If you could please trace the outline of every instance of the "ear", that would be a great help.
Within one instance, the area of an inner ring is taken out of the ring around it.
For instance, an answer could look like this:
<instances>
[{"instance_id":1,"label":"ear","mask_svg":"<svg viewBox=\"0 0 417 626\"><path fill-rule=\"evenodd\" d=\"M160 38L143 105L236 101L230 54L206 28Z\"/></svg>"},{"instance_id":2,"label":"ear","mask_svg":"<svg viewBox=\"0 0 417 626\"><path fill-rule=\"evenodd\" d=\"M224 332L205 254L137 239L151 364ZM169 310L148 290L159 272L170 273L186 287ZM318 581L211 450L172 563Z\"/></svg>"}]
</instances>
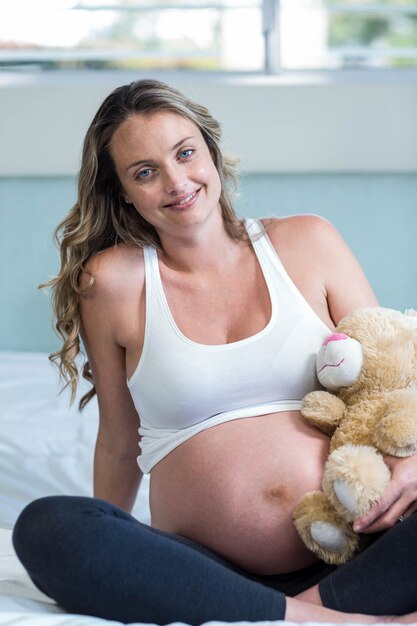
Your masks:
<instances>
[{"instance_id":1,"label":"ear","mask_svg":"<svg viewBox=\"0 0 417 626\"><path fill-rule=\"evenodd\" d=\"M417 311L412 309L410 309L405 311L404 315L406 316L407 320L407 325L408 325L412 328L417 330Z\"/></svg>"},{"instance_id":2,"label":"ear","mask_svg":"<svg viewBox=\"0 0 417 626\"><path fill-rule=\"evenodd\" d=\"M128 197L124 194L123 195L123 199L126 204L132 204L132 203Z\"/></svg>"}]
</instances>

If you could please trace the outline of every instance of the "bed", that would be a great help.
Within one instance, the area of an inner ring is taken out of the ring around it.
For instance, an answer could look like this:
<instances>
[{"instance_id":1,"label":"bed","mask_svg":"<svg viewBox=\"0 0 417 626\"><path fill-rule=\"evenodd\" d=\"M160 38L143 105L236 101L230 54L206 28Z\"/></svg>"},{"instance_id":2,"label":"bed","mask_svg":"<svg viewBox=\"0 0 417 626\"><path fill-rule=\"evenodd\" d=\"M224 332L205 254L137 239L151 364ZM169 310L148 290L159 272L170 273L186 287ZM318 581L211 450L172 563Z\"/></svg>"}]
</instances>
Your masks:
<instances>
[{"instance_id":1,"label":"bed","mask_svg":"<svg viewBox=\"0 0 417 626\"><path fill-rule=\"evenodd\" d=\"M93 399L80 416L75 404L69 409L69 392L59 393L60 383L56 370L49 362L46 354L0 352L0 608L0 626L112 626L120 623L96 618L66 613L49 598L37 590L16 557L11 542L11 531L18 514L28 502L40 496L58 494L92 495L92 469L93 449L97 428L97 404ZM148 504L148 477L144 476L132 514L147 524L150 520ZM81 383L78 396L87 388ZM219 626L219 622L210 622L215 626ZM260 626L271 622L258 622Z\"/></svg>"},{"instance_id":2,"label":"bed","mask_svg":"<svg viewBox=\"0 0 417 626\"><path fill-rule=\"evenodd\" d=\"M0 624L27 624L43 626L109 624L109 621L82 616L68 616L49 598L37 590L16 557L11 542L11 530L18 515L26 503L42 495L57 494L91 495L92 486L92 456L97 427L97 405L95 401L89 403L82 415L77 410L75 404L69 409L69 392L59 394L60 384L56 369L49 363L46 353L15 353L1 352L0 357L0 598ZM145 476L136 502L134 514L144 522L150 522L147 495L149 482ZM80 388L80 394L86 387L82 384Z\"/></svg>"}]
</instances>

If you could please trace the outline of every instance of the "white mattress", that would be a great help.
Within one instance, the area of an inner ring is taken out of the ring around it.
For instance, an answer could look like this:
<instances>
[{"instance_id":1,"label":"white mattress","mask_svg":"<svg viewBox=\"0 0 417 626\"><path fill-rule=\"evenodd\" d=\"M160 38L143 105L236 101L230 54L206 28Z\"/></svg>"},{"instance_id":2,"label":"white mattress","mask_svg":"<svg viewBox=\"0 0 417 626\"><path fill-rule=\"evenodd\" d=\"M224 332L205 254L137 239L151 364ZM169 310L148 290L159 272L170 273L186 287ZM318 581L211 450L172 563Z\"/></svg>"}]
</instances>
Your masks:
<instances>
[{"instance_id":1,"label":"white mattress","mask_svg":"<svg viewBox=\"0 0 417 626\"><path fill-rule=\"evenodd\" d=\"M28 502L40 496L57 494L92 495L92 468L93 450L98 421L96 401L91 401L80 416L74 403L73 408L68 408L68 392L59 395L59 379L54 367L49 364L46 354L0 352L0 626L112 626L120 623L96 618L65 613L49 598L36 589L16 557L11 542L11 530L19 513ZM145 523L149 523L148 494L148 477L144 476L133 513L136 517ZM81 383L79 396L87 388ZM266 625L272 622L259 622L258 626ZM220 622L209 622L215 626L220 626ZM242 626L252 624L248 622L240 622Z\"/></svg>"}]
</instances>

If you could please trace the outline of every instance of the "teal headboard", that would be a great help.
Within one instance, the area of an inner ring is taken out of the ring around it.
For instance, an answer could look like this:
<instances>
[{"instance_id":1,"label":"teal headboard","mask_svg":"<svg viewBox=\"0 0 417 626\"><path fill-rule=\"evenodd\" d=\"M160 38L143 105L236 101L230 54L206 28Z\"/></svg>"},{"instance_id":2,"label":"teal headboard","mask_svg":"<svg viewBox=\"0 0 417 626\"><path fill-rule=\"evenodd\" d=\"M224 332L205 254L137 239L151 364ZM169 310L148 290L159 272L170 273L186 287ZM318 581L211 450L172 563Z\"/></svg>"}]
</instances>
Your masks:
<instances>
[{"instance_id":1,"label":"teal headboard","mask_svg":"<svg viewBox=\"0 0 417 626\"><path fill-rule=\"evenodd\" d=\"M400 309L417 308L417 174L253 174L242 179L236 206L241 215L257 217L301 213L314 213L322 215L334 223L347 241L362 264L382 305ZM48 295L38 290L37 285L53 276L58 269L58 253L52 242L52 231L75 200L75 180L71 177L27 178L0 178L0 225L1 229L0 268L1 305L0 312L0 350L51 351L59 345L53 331Z\"/></svg>"}]
</instances>

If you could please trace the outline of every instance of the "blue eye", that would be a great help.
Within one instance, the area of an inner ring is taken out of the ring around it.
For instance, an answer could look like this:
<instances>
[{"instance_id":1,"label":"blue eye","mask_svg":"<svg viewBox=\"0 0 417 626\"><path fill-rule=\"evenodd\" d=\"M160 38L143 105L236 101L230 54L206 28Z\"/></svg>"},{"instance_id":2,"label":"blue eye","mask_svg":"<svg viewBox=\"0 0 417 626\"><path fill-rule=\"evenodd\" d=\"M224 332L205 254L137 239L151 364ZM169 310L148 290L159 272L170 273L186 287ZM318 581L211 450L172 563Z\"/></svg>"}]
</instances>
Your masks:
<instances>
[{"instance_id":1,"label":"blue eye","mask_svg":"<svg viewBox=\"0 0 417 626\"><path fill-rule=\"evenodd\" d=\"M180 152L180 157L185 158L189 157L195 151L192 149L185 149Z\"/></svg>"},{"instance_id":2,"label":"blue eye","mask_svg":"<svg viewBox=\"0 0 417 626\"><path fill-rule=\"evenodd\" d=\"M138 173L138 178L147 178L149 177L151 173L151 169L149 168L143 170Z\"/></svg>"}]
</instances>

